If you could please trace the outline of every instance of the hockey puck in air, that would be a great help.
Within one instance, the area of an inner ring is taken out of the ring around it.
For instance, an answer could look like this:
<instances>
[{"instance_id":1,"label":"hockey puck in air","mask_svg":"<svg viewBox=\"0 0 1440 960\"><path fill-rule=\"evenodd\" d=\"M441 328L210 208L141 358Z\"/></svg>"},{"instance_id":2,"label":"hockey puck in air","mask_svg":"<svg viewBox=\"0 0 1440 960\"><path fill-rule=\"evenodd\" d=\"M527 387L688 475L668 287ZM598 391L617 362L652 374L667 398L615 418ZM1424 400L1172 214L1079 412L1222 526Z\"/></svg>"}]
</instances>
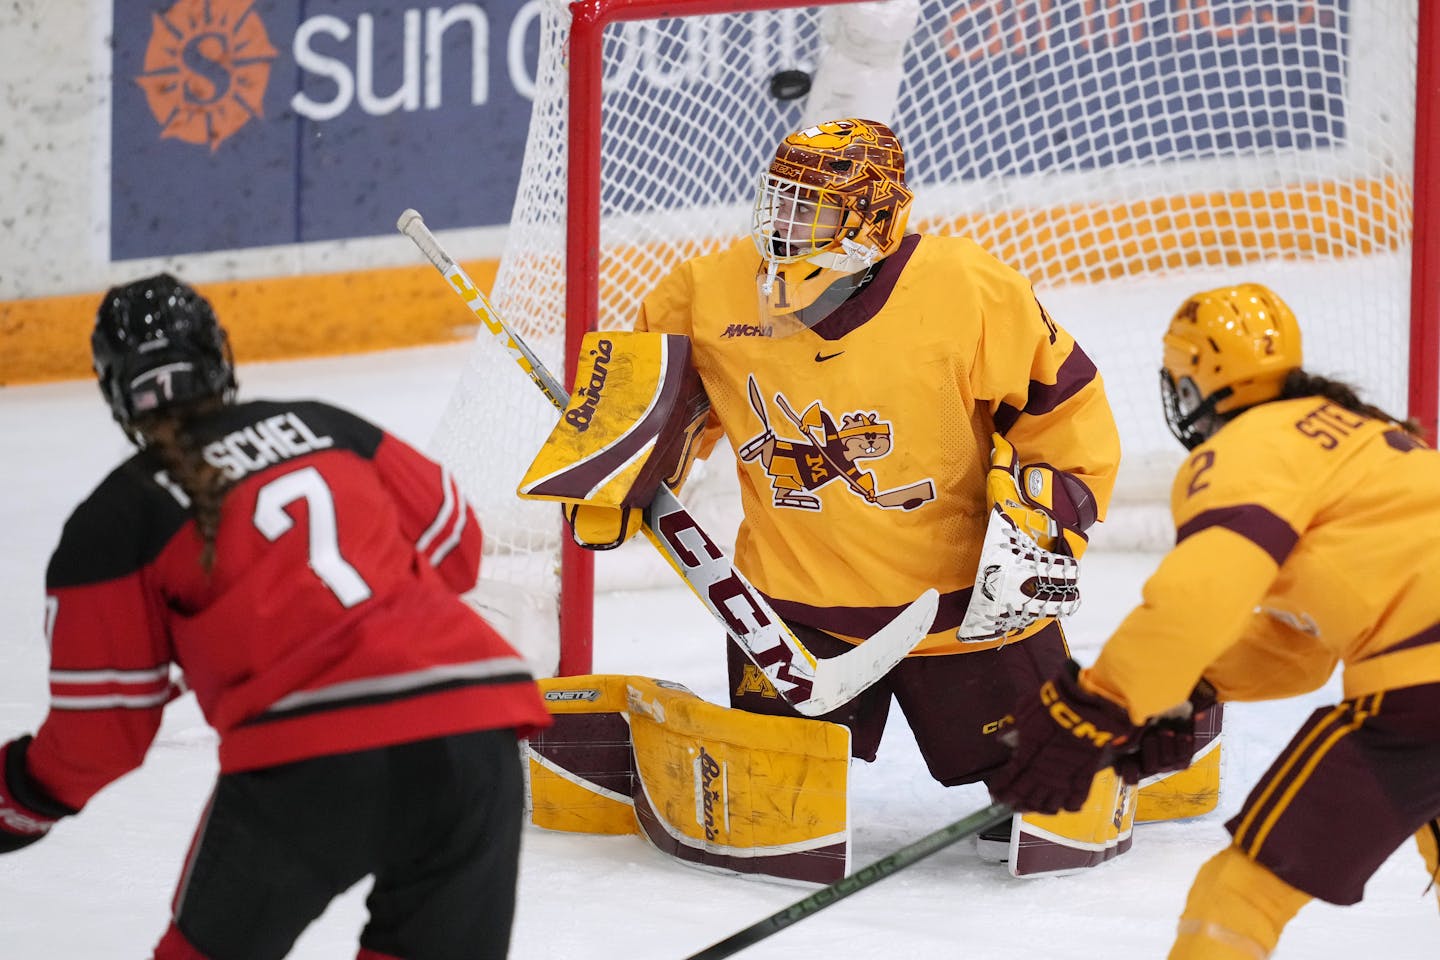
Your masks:
<instances>
[{"instance_id":1,"label":"hockey puck in air","mask_svg":"<svg viewBox=\"0 0 1440 960\"><path fill-rule=\"evenodd\" d=\"M769 87L771 95L779 100L786 101L798 99L807 95L811 88L811 75L805 71L797 69L787 69L775 73L770 79Z\"/></svg>"}]
</instances>

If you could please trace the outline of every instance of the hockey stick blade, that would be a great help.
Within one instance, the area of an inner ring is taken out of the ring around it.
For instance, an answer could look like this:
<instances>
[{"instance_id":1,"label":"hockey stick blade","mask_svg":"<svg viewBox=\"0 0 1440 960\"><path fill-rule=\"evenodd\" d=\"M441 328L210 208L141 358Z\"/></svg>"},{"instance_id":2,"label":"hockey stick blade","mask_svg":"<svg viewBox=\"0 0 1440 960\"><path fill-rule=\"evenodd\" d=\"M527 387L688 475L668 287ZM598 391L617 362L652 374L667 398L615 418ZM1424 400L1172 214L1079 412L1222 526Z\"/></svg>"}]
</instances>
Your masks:
<instances>
[{"instance_id":1,"label":"hockey stick blade","mask_svg":"<svg viewBox=\"0 0 1440 960\"><path fill-rule=\"evenodd\" d=\"M979 833L1010 818L1014 811L1004 804L991 804L985 808L946 826L879 860L689 957L684 960L718 960L731 956L797 922L909 866L954 843Z\"/></svg>"},{"instance_id":2,"label":"hockey stick blade","mask_svg":"<svg viewBox=\"0 0 1440 960\"><path fill-rule=\"evenodd\" d=\"M770 677L783 697L800 713L812 717L838 708L886 674L927 634L939 600L933 589L926 592L878 633L842 656L819 662L708 536L671 491L663 486L644 514L644 532L708 610L721 621L746 655ZM505 322L461 266L445 251L416 210L406 209L397 221L397 229L412 240L476 317L558 409L565 409L569 393Z\"/></svg>"},{"instance_id":3,"label":"hockey stick blade","mask_svg":"<svg viewBox=\"0 0 1440 960\"><path fill-rule=\"evenodd\" d=\"M795 704L797 711L808 716L818 716L839 708L850 701L903 660L928 633L938 607L939 592L931 587L923 593L892 620L864 641L837 657L817 661L815 681L811 696L803 705Z\"/></svg>"},{"instance_id":4,"label":"hockey stick blade","mask_svg":"<svg viewBox=\"0 0 1440 960\"><path fill-rule=\"evenodd\" d=\"M788 703L805 716L819 716L843 706L893 668L927 635L938 608L938 591L929 588L872 636L835 658L815 659L720 548L713 543L674 494L662 485L644 514L646 535L702 602L709 609Z\"/></svg>"}]
</instances>

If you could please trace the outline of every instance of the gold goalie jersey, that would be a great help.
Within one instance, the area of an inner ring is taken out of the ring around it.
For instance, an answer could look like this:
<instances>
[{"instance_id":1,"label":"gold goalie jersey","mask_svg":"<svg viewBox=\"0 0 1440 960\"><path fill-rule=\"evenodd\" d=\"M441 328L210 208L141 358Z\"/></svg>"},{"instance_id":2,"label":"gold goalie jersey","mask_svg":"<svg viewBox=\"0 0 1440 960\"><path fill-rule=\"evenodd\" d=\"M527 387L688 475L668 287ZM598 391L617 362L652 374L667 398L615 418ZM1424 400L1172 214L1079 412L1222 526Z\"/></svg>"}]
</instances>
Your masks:
<instances>
[{"instance_id":1,"label":"gold goalie jersey","mask_svg":"<svg viewBox=\"0 0 1440 960\"><path fill-rule=\"evenodd\" d=\"M1171 498L1178 543L1144 587L1143 603L1120 625L1084 681L1126 705L1136 722L1182 702L1202 673L1226 700L1277 699L1323 686L1341 661L1347 698L1440 680L1440 525L1440 456L1394 425L1363 417L1318 396L1265 403L1245 412L1192 452L1176 478Z\"/></svg>"},{"instance_id":2,"label":"gold goalie jersey","mask_svg":"<svg viewBox=\"0 0 1440 960\"><path fill-rule=\"evenodd\" d=\"M736 564L786 619L855 640L871 635L929 586L941 592L939 611L919 654L969 652L997 645L956 643L955 634L968 604L987 515L985 484L993 431L1004 433L1023 462L1044 462L1069 473L1089 487L1103 519L1119 458L1119 440L1100 376L1087 356L1039 305L1027 281L969 240L911 235L881 263L869 285L814 327L779 337L761 323L756 281L760 258L748 238L717 254L688 261L667 276L643 302L637 328L691 336L694 361L712 405L703 452L710 451L722 430L735 451L745 518L737 537Z\"/></svg>"}]
</instances>

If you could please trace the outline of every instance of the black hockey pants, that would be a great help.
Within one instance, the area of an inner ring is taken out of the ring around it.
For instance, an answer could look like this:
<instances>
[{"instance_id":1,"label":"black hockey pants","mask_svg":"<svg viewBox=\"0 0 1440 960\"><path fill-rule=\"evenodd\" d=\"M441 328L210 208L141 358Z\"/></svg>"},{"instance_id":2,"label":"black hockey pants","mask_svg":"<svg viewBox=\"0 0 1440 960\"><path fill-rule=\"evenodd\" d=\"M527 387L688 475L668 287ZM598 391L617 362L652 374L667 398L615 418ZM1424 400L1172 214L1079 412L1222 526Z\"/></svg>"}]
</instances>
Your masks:
<instances>
[{"instance_id":1,"label":"black hockey pants","mask_svg":"<svg viewBox=\"0 0 1440 960\"><path fill-rule=\"evenodd\" d=\"M468 733L220 776L182 873L174 904L175 928L208 960L280 960L331 900L370 874L375 879L366 903L371 917L361 936L362 955L415 960L493 960L507 955L513 913L523 801L520 758L513 730Z\"/></svg>"}]
</instances>

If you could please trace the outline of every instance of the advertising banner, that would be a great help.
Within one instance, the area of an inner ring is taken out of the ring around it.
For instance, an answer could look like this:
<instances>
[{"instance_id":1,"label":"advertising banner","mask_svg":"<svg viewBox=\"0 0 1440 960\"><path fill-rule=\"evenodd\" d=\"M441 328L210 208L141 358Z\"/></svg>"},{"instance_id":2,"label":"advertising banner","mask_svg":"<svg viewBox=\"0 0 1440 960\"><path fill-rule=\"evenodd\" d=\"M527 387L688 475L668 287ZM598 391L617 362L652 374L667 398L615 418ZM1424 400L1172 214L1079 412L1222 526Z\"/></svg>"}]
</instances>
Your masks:
<instances>
[{"instance_id":1,"label":"advertising banner","mask_svg":"<svg viewBox=\"0 0 1440 960\"><path fill-rule=\"evenodd\" d=\"M539 30L537 3L512 0L407 7L378 0L115 0L114 8L111 134L111 258L115 260L380 235L392 232L397 214L407 207L423 208L435 228L500 225L510 217L528 127Z\"/></svg>"}]
</instances>

